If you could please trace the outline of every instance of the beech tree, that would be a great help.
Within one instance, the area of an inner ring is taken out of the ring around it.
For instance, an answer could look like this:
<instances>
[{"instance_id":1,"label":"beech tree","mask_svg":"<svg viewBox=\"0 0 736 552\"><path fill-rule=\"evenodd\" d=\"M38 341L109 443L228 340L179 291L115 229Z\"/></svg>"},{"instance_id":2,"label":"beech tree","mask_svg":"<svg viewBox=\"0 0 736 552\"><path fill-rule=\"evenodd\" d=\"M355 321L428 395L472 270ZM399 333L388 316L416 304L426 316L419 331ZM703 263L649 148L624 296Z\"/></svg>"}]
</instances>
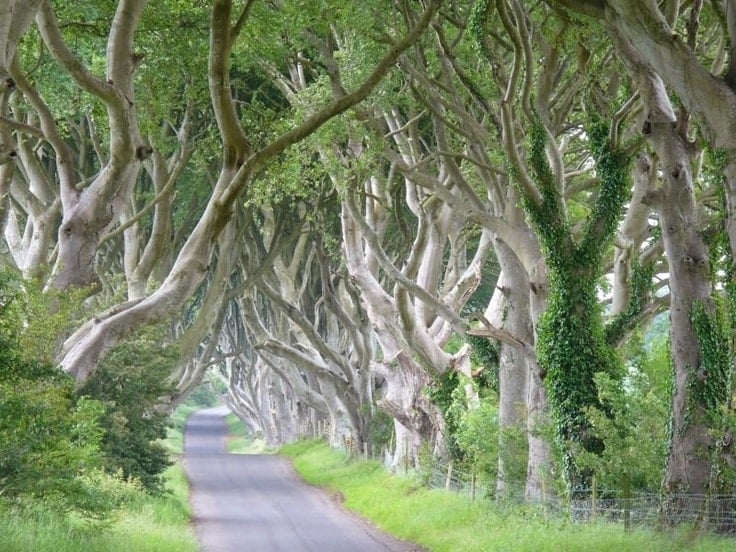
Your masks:
<instances>
[{"instance_id":1,"label":"beech tree","mask_svg":"<svg viewBox=\"0 0 736 552\"><path fill-rule=\"evenodd\" d=\"M735 173L733 105L736 100L733 86L736 67L733 55L736 7L732 1L707 3L695 2L686 11L684 3L673 2L661 7L653 2L570 1L551 2L591 16L603 24L636 78L647 114L643 130L660 160L663 176L660 184L645 198L660 214L670 274L671 287L670 322L675 385L673 400L673 429L665 479L665 490L670 493L703 493L717 483L710 480L713 465L725 451L716 444L719 416L716 412L730 401L731 366L726 360L728 345L720 333L717 314L712 299L711 259L700 233L702 228L696 207L694 179L696 174L697 139L701 138L722 154L724 187L727 213L725 228L731 247L731 258L736 250L736 225L734 221ZM675 93L683 109L673 108L669 95ZM697 124L697 134L690 130L691 115ZM702 31L700 24L703 19L713 23Z\"/></svg>"},{"instance_id":2,"label":"beech tree","mask_svg":"<svg viewBox=\"0 0 736 552\"><path fill-rule=\"evenodd\" d=\"M5 263L56 291L84 290L89 317L63 338L58 360L82 385L112 348L139 326L165 321L182 357L168 380L178 388L164 410L180 402L213 366L228 383L228 403L272 445L314 432L327 421L331 443L363 445L380 410L392 416L396 441L391 464L417 463L423 446L444 457L447 421L430 391L460 372L468 406L477 405L467 332L499 341L499 448L497 493L508 494L517 458L504 452L507 430L526 432L526 498L539 499L556 458L541 428L552 419L570 489L584 488L590 473L576 462L579 451L598 455L606 444L591 420L614 415L597 382L602 373L614 387L623 372L615 352L658 311L669 305L675 374L674 434L665 483L668 491L712 491L719 462L729 461L730 438L719 413L730 395L729 351L717 295L734 249L732 124L717 106L733 104L729 43L735 11L730 2L657 3L559 0L530 5L519 0L406 3L269 3L223 0L184 6L170 1L123 0L93 3L12 2L12 26L0 29L0 46L5 43L0 108L0 193ZM479 286L494 287L489 303L470 313L467 304ZM730 247L709 256L722 212ZM498 281L484 280L491 259L499 265ZM725 208L717 203L719 187L725 189Z\"/></svg>"},{"instance_id":3,"label":"beech tree","mask_svg":"<svg viewBox=\"0 0 736 552\"><path fill-rule=\"evenodd\" d=\"M597 72L594 67L610 58L610 50L599 51L595 57L573 38L566 21L549 17L550 11L543 5L529 11L521 2L478 2L471 26L482 55L496 76L497 97L496 130L512 169L511 180L518 190L527 219L538 243L525 249L511 245L511 252L542 251L527 261L516 252L530 289L531 310L535 341L530 348L537 356L529 355L537 381L544 380L559 445L564 457L564 472L570 489L585 488L587 476L575 465L576 450L602 451L604 444L591 430L588 409L607 409L598 396L596 373L607 373L616 379L621 373L611 349L615 327L622 337L643 316L648 305L638 289L637 301L632 301L632 263L639 260L639 250L632 250L632 243L642 244L646 236L646 211L641 205L629 210L628 225L618 234L619 254L615 263L608 256L608 245L612 243L628 200L629 184L626 158L636 149L636 142L623 145L626 127L621 124L632 110L634 100L621 99L623 84L617 77ZM603 274L614 264L618 267L620 279L614 281L614 323L606 330L598 297ZM587 111L612 120L610 136L600 130ZM521 354L529 341L517 337L524 327L516 325L517 340L506 339ZM611 111L610 103L621 106L620 112ZM496 34L502 28L504 40ZM493 95L486 102L493 105Z\"/></svg>"}]
</instances>

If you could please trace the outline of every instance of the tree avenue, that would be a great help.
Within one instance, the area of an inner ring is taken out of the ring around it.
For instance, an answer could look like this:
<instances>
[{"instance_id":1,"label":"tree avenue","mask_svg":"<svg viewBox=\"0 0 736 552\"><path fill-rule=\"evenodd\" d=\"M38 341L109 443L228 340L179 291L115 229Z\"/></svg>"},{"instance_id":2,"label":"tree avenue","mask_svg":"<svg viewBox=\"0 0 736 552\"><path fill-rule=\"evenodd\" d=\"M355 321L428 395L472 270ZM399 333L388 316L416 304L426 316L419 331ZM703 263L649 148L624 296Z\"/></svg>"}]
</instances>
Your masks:
<instances>
[{"instance_id":1,"label":"tree avenue","mask_svg":"<svg viewBox=\"0 0 736 552\"><path fill-rule=\"evenodd\" d=\"M0 200L3 282L28 309L2 309L4 339L45 344L28 352L75 378L78 392L109 406L100 423L113 427L96 443L111 456L102 465L139 469L117 447L138 445L150 436L136 423L151 419L150 440L160 432L160 416L185 400L205 377L223 382L223 398L252 431L273 446L323 432L334 446L380 454L395 469L454 462L488 482L495 495L538 501L550 494L585 495L598 480L616 488L625 476L641 491L666 493L674 521L678 495L726 495L734 489L732 378L736 220L734 2L609 2L605 0L550 0L532 5L518 0L391 2L261 2L257 0L53 2L10 2L0 10ZM135 380L146 405L113 407L120 388ZM166 465L154 447L147 452L159 471ZM126 415L139 440L115 423ZM144 360L160 345L161 363ZM70 401L70 417L87 407ZM144 474L155 489L157 474Z\"/></svg>"}]
</instances>

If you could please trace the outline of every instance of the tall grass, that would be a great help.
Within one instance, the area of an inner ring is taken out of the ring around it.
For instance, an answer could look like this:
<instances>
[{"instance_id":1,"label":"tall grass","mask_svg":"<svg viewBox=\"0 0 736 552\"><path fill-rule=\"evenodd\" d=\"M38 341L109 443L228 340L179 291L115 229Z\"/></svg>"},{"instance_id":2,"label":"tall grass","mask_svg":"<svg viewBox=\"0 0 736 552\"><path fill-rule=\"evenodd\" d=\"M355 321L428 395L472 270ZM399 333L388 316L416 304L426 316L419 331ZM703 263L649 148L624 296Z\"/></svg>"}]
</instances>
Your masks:
<instances>
[{"instance_id":1,"label":"tall grass","mask_svg":"<svg viewBox=\"0 0 736 552\"><path fill-rule=\"evenodd\" d=\"M344 455L332 450L324 442L306 441L283 447L280 452L293 460L295 468L309 483L327 488L333 492L340 491L345 500L345 506L372 520L382 529L401 538L420 544L432 552L492 551L567 552L627 552L670 552L674 551L723 552L736 550L736 540L712 537L691 538L686 532L666 534L644 529L625 531L622 526L608 523L575 524L564 519L547 516L541 507L497 503L487 500L471 501L468 497L442 491L425 489L413 479L390 474L377 462L351 461Z\"/></svg>"},{"instance_id":2,"label":"tall grass","mask_svg":"<svg viewBox=\"0 0 736 552\"><path fill-rule=\"evenodd\" d=\"M169 426L167 430L167 437L164 441L165 446L175 455L179 455L183 454L184 440L184 431L187 419L192 413L201 408L200 406L193 405L185 403L177 407L171 415L169 422Z\"/></svg>"},{"instance_id":3,"label":"tall grass","mask_svg":"<svg viewBox=\"0 0 736 552\"><path fill-rule=\"evenodd\" d=\"M85 521L54 510L44 503L36 503L21 510L5 506L0 509L0 550L7 552L191 552L198 551L198 545L189 526L190 512L187 501L188 490L185 475L180 465L174 465L168 469L165 475L170 493L154 497L138 491L132 493L133 497L112 519L102 523Z\"/></svg>"}]
</instances>

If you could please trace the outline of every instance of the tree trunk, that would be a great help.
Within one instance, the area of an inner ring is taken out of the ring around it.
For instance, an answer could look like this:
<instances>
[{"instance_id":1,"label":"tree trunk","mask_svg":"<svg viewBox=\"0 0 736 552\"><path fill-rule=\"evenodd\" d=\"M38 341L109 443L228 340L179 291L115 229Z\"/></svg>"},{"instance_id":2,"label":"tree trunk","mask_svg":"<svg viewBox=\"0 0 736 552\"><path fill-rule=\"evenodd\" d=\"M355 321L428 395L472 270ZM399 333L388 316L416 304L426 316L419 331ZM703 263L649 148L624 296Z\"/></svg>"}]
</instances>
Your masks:
<instances>
[{"instance_id":1,"label":"tree trunk","mask_svg":"<svg viewBox=\"0 0 736 552\"><path fill-rule=\"evenodd\" d=\"M638 79L639 88L647 114L643 130L657 154L661 176L660 186L649 191L642 200L657 211L669 270L670 304L670 334L674 384L672 404L671 439L663 484L665 492L671 495L686 494L703 495L708 491L715 443L714 426L721 403L725 403L729 382L718 382L722 375L717 367L707 365L704 359L701 338L717 344L719 333L699 336L695 323L696 313L702 309L714 317L715 304L711 296L713 289L708 251L700 232L693 180L693 162L696 146L687 139L687 119L678 119L670 103L663 81L640 56L640 52L623 40L619 45L630 67Z\"/></svg>"},{"instance_id":2,"label":"tree trunk","mask_svg":"<svg viewBox=\"0 0 736 552\"><path fill-rule=\"evenodd\" d=\"M377 364L375 371L386 383L384 395L377 398L377 405L391 415L395 423L396 446L391 464L392 469L399 469L405 466L416 467L419 463L422 446L426 446L435 458L446 459L447 455L444 442L444 423L442 414L426 395L425 390L431 383L430 378L405 351L399 351L395 358L390 360L390 364Z\"/></svg>"},{"instance_id":3,"label":"tree trunk","mask_svg":"<svg viewBox=\"0 0 736 552\"><path fill-rule=\"evenodd\" d=\"M550 487L549 481L553 462L552 446L543 431L551 422L547 392L542 371L536 358L528 360L529 374L527 380L527 437L529 454L525 495L526 501L535 502L545 500ZM540 254L535 264L530 264L528 269L530 314L535 334L534 340L536 344L536 328L540 318L547 306L549 288L546 264ZM538 247L538 242L533 240L535 246Z\"/></svg>"},{"instance_id":4,"label":"tree trunk","mask_svg":"<svg viewBox=\"0 0 736 552\"><path fill-rule=\"evenodd\" d=\"M707 491L711 468L714 437L707 421L709 410L707 397L699 396L695 390L696 382L706 380L711 375L704 373L700 343L692 319L697 302L713 306L711 296L710 264L706 246L699 232L691 169L691 147L673 128L673 121L655 121L648 121L651 142L657 151L663 176L661 188L651 191L646 200L658 211L669 269L670 295L670 327L671 351L674 373L674 385L671 440L664 482L665 491L671 494L703 494Z\"/></svg>"},{"instance_id":5,"label":"tree trunk","mask_svg":"<svg viewBox=\"0 0 736 552\"><path fill-rule=\"evenodd\" d=\"M520 470L518 464L524 451L517 450L519 441L514 434L525 435L528 414L527 395L529 370L527 354L514 345L502 342L500 346L499 363L499 455L496 491L499 497L512 495L524 485L524 469ZM529 309L529 282L525 271L518 263L516 256L502 242L496 241L496 256L502 268L493 298L486 312L486 317L492 325L507 331L516 337L528 343L533 343L533 334Z\"/></svg>"}]
</instances>

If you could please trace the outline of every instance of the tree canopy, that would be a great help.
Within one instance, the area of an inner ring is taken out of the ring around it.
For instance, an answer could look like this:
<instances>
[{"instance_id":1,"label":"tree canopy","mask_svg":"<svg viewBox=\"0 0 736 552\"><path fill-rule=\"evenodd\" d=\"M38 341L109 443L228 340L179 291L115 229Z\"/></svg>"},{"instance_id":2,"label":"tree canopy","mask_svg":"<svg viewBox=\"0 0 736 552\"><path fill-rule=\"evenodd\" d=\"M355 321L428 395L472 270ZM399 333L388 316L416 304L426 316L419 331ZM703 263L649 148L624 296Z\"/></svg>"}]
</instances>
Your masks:
<instances>
[{"instance_id":1,"label":"tree canopy","mask_svg":"<svg viewBox=\"0 0 736 552\"><path fill-rule=\"evenodd\" d=\"M567 492L588 489L592 476L626 471L627 446L645 430L657 444L635 480L650 487L661 472L666 493L701 494L733 490L732 368L735 303L732 262L736 251L735 3L549 0L532 4L518 0L264 3L257 0L54 2L39 0L0 7L0 212L3 266L20 275L19 293L45 305L49 347L22 372L40 360L57 364L76 381L77 391L106 403L106 467L153 478L164 462L147 444L160 433L159 416L186 398L208 372L222 380L230 408L273 445L326 428L333 445L387 445L393 467L420 463L425 450L435 458L485 462L503 495L522 473L525 496L533 501L558 481ZM40 315L38 309L12 313L27 335ZM479 431L495 442L490 448L471 443ZM393 422L392 439L377 438L387 418ZM651 353L654 343L669 350L668 363ZM636 404L643 400L659 415L654 421ZM666 332L649 330L667 312ZM125 456L119 447L141 451L142 457Z\"/></svg>"}]
</instances>

